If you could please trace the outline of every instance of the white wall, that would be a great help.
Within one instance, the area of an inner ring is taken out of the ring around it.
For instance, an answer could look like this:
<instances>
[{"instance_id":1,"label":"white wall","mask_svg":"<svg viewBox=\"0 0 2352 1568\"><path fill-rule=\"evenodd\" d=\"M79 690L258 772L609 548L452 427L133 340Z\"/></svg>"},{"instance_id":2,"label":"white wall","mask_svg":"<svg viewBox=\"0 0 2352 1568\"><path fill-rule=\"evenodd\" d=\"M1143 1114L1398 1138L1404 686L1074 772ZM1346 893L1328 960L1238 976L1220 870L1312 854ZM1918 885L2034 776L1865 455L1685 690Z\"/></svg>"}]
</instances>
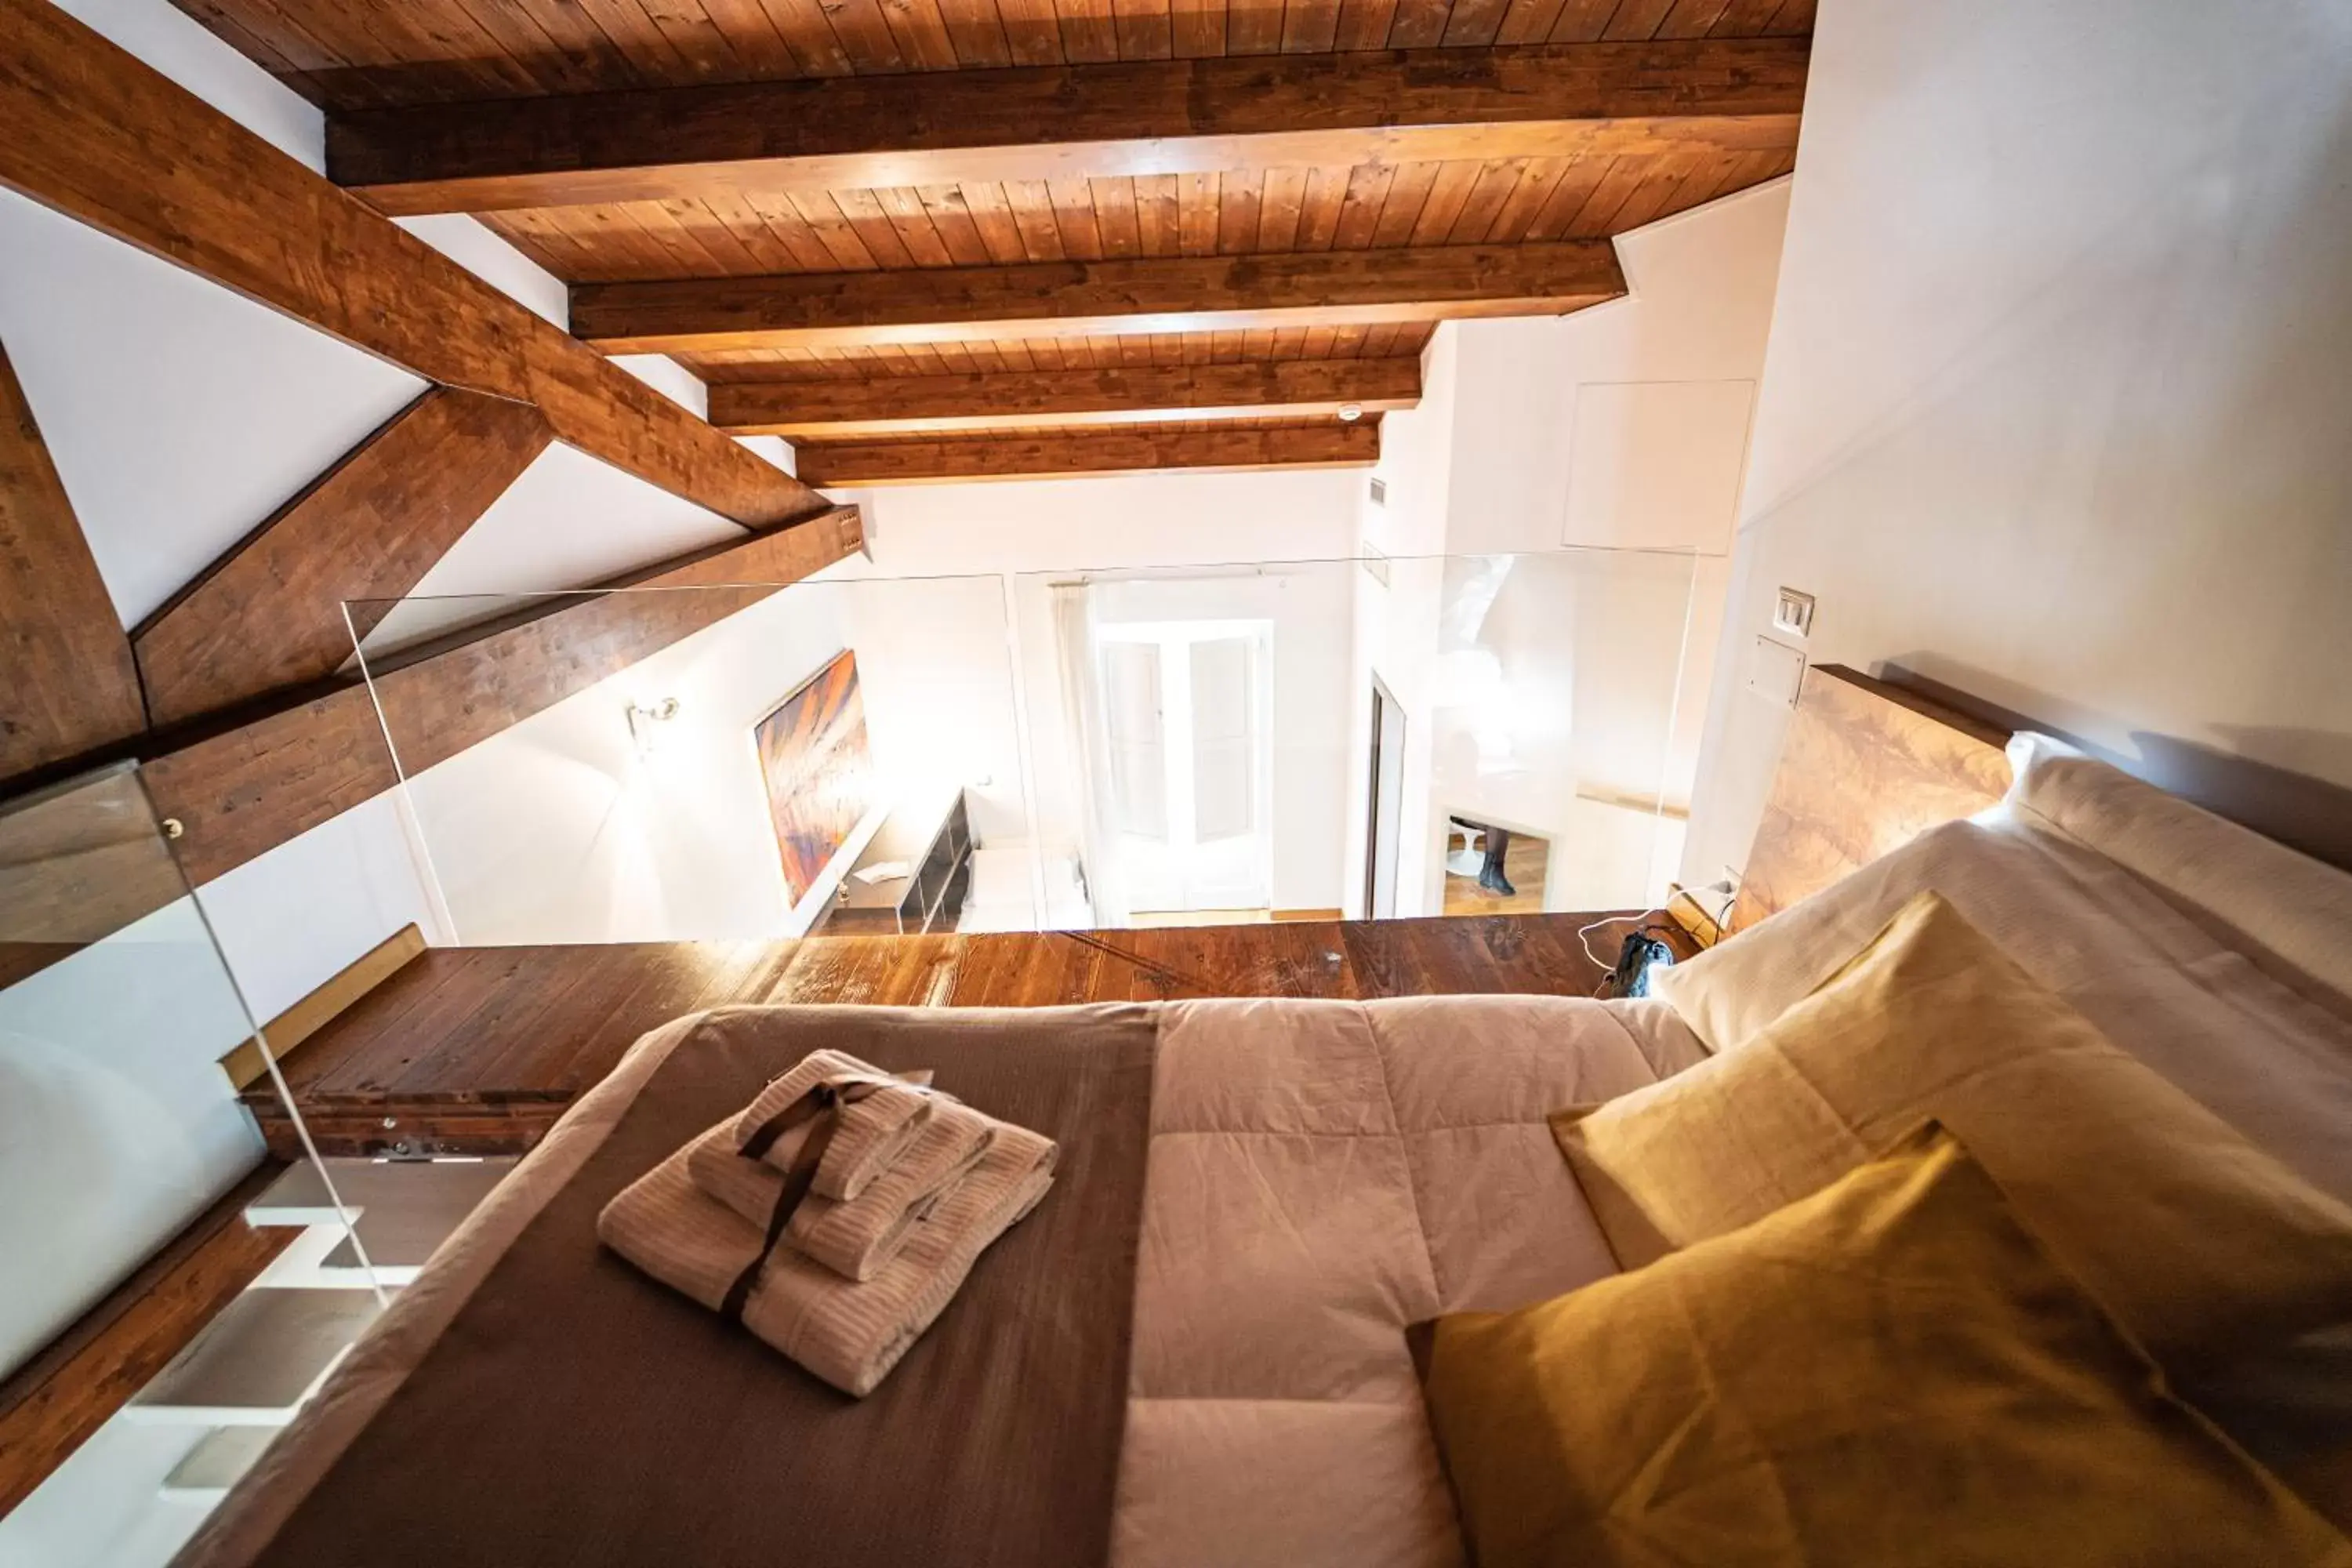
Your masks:
<instances>
[{"instance_id":1,"label":"white wall","mask_svg":"<svg viewBox=\"0 0 2352 1568\"><path fill-rule=\"evenodd\" d=\"M1365 542L1392 557L1385 585L1366 577L1357 587L1365 667L1381 677L1406 713L1406 785L1399 862L1400 911L1435 913L1443 876L1434 850L1449 812L1550 836L1560 856L1546 890L1552 908L1639 904L1659 896L1681 847L1679 821L1606 803L1622 797L1663 798L1671 812L1690 800L1755 382L1761 372L1789 192L1784 179L1619 237L1629 297L1559 319L1454 322L1440 328L1425 357L1422 406L1386 418L1380 468L1387 500L1362 511ZM1360 780L1350 790L1347 883L1360 900L1364 801ZM1354 694L1357 754L1369 724L1369 697Z\"/></svg>"},{"instance_id":2,"label":"white wall","mask_svg":"<svg viewBox=\"0 0 2352 1568\"><path fill-rule=\"evenodd\" d=\"M1896 5L1825 4L1812 53L1798 175L1738 536L1730 627L1717 670L1690 865L1743 864L1778 752L1786 714L1740 689L1748 656L1780 584L1820 595L1811 657L1867 668L1895 663L2089 742L2137 771L2340 858L2352 855L2352 812L2342 794L2299 787L2290 774L2352 785L2352 10L2336 0L1925 0Z\"/></svg>"}]
</instances>

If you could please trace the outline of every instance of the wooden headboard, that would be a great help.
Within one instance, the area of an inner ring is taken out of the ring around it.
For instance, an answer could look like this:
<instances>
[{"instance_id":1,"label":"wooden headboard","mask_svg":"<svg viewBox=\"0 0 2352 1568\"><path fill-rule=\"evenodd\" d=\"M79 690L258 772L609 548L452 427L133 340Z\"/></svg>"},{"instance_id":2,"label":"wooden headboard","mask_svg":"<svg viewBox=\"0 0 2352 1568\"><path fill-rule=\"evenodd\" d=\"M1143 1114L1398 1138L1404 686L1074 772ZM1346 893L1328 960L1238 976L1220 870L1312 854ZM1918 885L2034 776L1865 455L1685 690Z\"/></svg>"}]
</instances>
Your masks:
<instances>
[{"instance_id":1,"label":"wooden headboard","mask_svg":"<svg viewBox=\"0 0 2352 1568\"><path fill-rule=\"evenodd\" d=\"M1897 686L1836 665L1816 665L1806 671L1765 809L1728 924L1735 933L1821 889L1932 826L1978 813L2000 800L2011 779L2004 751L2011 733Z\"/></svg>"}]
</instances>

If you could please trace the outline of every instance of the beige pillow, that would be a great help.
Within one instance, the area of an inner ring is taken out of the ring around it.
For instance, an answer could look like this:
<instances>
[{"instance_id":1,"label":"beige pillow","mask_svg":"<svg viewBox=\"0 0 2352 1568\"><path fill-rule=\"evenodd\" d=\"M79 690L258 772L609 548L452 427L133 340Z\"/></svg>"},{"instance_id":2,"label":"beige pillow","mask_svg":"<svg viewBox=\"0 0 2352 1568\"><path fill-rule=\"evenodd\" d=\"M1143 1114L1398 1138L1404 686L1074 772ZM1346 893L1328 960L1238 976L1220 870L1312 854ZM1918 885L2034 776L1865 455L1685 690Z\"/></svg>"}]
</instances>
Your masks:
<instances>
[{"instance_id":1,"label":"beige pillow","mask_svg":"<svg viewBox=\"0 0 2352 1568\"><path fill-rule=\"evenodd\" d=\"M1694 1564L2352 1563L2352 1547L2166 1387L2163 1378L2018 1225L2000 1189L1949 1136L1927 1129L1810 1199L1643 1268L1508 1314L1456 1314L1411 1330L1438 1446L1478 1568Z\"/></svg>"},{"instance_id":2,"label":"beige pillow","mask_svg":"<svg viewBox=\"0 0 2352 1568\"><path fill-rule=\"evenodd\" d=\"M1935 894L1922 894L1838 974L1741 1047L1608 1104L1556 1114L1553 1131L1622 1265L1636 1268L1671 1250L1739 1228L1828 1185L1927 1119L1949 1127L2009 1194L2021 1221L2159 1361L2233 1352L2243 1335L2261 1344L2352 1317L2352 1210L2305 1184L2164 1079L2117 1049L2017 968Z\"/></svg>"}]
</instances>

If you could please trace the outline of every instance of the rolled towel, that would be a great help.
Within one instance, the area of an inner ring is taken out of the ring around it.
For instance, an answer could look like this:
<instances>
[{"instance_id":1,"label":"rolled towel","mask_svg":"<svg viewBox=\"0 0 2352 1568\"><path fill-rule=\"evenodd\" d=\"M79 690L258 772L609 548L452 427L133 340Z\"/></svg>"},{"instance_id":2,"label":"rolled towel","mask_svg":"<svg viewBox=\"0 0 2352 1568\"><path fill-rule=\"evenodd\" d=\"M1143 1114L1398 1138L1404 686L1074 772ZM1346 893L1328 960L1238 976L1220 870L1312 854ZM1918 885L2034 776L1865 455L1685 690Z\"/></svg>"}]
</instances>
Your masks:
<instances>
[{"instance_id":1,"label":"rolled towel","mask_svg":"<svg viewBox=\"0 0 2352 1568\"><path fill-rule=\"evenodd\" d=\"M868 1280L899 1253L918 1222L950 1184L976 1165L1001 1123L942 1095L900 1155L848 1203L824 1199L811 1192L793 1210L782 1242L852 1280ZM750 1223L766 1227L786 1187L786 1174L763 1159L747 1159L738 1152L737 1121L732 1119L708 1131L688 1147L688 1172L697 1185ZM835 1115L856 1108L844 1104Z\"/></svg>"},{"instance_id":2,"label":"rolled towel","mask_svg":"<svg viewBox=\"0 0 2352 1568\"><path fill-rule=\"evenodd\" d=\"M837 1390L861 1397L876 1387L949 1303L982 1250L1037 1205L1051 1184L1056 1145L1031 1131L1001 1123L978 1163L941 1195L894 1259L865 1282L853 1282L796 1252L769 1246L766 1233L697 1186L688 1168L691 1146L677 1151L613 1199L598 1216L598 1235L606 1246L652 1277L714 1311L736 1306L745 1329ZM736 1289L749 1275L749 1290Z\"/></svg>"},{"instance_id":3,"label":"rolled towel","mask_svg":"<svg viewBox=\"0 0 2352 1568\"><path fill-rule=\"evenodd\" d=\"M770 1083L735 1121L736 1143L740 1148L777 1117L793 1114L819 1084L871 1086L871 1093L835 1108L836 1127L811 1189L819 1196L844 1202L853 1200L912 1142L935 1101L926 1074L899 1078L843 1052L820 1048ZM808 1135L810 1121L800 1120L777 1135L758 1157L779 1172L789 1170Z\"/></svg>"}]
</instances>

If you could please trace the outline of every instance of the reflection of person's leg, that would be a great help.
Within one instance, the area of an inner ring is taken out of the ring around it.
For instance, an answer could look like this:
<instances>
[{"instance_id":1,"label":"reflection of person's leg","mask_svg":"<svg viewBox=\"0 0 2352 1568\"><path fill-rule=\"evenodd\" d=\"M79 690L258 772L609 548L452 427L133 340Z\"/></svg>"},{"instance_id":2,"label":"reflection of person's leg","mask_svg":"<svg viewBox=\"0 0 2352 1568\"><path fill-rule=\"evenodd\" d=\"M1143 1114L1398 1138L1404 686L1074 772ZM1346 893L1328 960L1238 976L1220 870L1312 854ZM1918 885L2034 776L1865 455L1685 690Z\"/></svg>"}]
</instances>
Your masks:
<instances>
[{"instance_id":1,"label":"reflection of person's leg","mask_svg":"<svg viewBox=\"0 0 2352 1568\"><path fill-rule=\"evenodd\" d=\"M1505 858L1511 837L1509 831L1490 826L1485 828L1486 841L1484 861L1477 883L1484 889L1507 897L1515 895L1516 889L1505 875Z\"/></svg>"}]
</instances>

